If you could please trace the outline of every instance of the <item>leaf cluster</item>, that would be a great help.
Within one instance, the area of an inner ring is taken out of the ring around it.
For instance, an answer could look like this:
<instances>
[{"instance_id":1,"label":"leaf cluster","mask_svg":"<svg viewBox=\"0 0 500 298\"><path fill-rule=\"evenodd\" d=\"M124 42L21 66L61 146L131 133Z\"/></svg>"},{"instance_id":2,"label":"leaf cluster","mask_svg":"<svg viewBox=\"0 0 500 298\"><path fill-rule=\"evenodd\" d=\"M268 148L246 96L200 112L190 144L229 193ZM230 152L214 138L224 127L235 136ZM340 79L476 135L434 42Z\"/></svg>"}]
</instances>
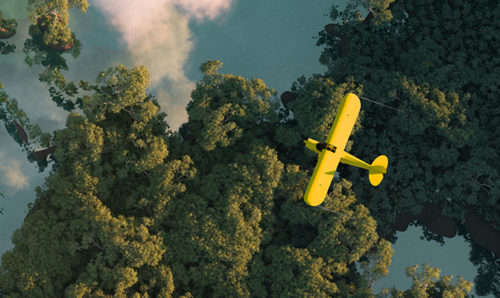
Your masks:
<instances>
[{"instance_id":1,"label":"leaf cluster","mask_svg":"<svg viewBox=\"0 0 500 298\"><path fill-rule=\"evenodd\" d=\"M17 21L14 19L10 19L3 17L3 15L1 11L0 12L0 39L6 39L10 38L16 34L17 25ZM0 55L6 55L14 52L16 48L14 44L11 44L7 42L0 41Z\"/></svg>"}]
</instances>

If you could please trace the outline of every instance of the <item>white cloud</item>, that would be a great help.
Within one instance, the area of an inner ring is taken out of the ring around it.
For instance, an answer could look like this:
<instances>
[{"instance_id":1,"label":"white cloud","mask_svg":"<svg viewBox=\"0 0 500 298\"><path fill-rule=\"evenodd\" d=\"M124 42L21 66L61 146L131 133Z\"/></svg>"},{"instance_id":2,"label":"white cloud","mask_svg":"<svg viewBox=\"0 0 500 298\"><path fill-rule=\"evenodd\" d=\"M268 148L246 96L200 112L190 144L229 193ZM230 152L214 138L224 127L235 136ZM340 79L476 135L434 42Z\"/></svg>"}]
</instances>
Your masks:
<instances>
[{"instance_id":1,"label":"white cloud","mask_svg":"<svg viewBox=\"0 0 500 298\"><path fill-rule=\"evenodd\" d=\"M208 18L212 20L220 16L224 12L228 11L232 3L232 0L172 0L175 5L181 8L181 10L187 13L190 17L194 17L200 20L204 18Z\"/></svg>"},{"instance_id":2,"label":"white cloud","mask_svg":"<svg viewBox=\"0 0 500 298\"><path fill-rule=\"evenodd\" d=\"M0 180L1 184L10 188L17 190L23 189L28 187L28 177L23 174L21 167L19 162L8 157L4 152L0 152Z\"/></svg>"},{"instance_id":3,"label":"white cloud","mask_svg":"<svg viewBox=\"0 0 500 298\"><path fill-rule=\"evenodd\" d=\"M185 108L190 99L190 94L195 84L187 79L184 70L184 66L193 47L192 34L188 27L190 19L214 19L230 8L232 0L95 0L95 5L99 8L109 17L109 21L120 34L130 53L135 64L147 65L151 75L151 88L156 91L160 105L168 115L167 120L172 129L176 129L187 120Z\"/></svg>"}]
</instances>

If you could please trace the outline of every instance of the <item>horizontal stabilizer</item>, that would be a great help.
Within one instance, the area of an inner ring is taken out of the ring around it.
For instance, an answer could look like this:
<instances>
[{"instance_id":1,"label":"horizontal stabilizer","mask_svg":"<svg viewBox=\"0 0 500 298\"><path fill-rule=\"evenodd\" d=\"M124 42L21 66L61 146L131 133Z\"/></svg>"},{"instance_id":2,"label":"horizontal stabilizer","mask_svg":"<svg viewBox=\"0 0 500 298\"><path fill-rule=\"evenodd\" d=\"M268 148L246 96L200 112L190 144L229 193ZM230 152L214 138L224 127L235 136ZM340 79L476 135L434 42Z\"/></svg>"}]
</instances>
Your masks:
<instances>
[{"instance_id":1,"label":"horizontal stabilizer","mask_svg":"<svg viewBox=\"0 0 500 298\"><path fill-rule=\"evenodd\" d=\"M374 160L370 166L369 173L369 179L370 183L374 186L376 186L380 184L383 178L383 175L386 174L388 165L388 158L384 155L380 155L382 156L379 156Z\"/></svg>"}]
</instances>

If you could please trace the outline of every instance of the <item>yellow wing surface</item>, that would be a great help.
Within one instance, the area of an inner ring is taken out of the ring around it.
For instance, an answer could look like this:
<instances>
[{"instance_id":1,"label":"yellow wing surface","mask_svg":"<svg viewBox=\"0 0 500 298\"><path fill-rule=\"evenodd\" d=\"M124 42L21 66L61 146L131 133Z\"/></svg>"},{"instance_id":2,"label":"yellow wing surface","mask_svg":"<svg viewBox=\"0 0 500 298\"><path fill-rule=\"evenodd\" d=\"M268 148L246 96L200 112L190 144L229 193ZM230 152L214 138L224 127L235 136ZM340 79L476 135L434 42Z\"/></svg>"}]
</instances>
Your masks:
<instances>
[{"instance_id":1,"label":"yellow wing surface","mask_svg":"<svg viewBox=\"0 0 500 298\"><path fill-rule=\"evenodd\" d=\"M320 152L316 166L303 198L308 205L315 206L320 205L326 196L338 164L344 156L344 149L348 140L359 113L361 105L359 98L354 94L348 93L344 98L338 109L334 122L330 130L326 141L327 145L332 145L327 149L319 150L313 147L318 143L310 139L306 141L306 146L316 152Z\"/></svg>"}]
</instances>

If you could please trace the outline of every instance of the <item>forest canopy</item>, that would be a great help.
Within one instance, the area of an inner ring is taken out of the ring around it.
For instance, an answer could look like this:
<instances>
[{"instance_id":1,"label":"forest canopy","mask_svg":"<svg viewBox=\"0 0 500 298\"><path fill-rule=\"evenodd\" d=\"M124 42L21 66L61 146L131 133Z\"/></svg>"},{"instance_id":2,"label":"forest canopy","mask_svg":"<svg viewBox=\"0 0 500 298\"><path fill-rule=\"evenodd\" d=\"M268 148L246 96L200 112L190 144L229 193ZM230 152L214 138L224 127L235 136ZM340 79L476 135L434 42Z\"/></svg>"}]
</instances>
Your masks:
<instances>
[{"instance_id":1,"label":"forest canopy","mask_svg":"<svg viewBox=\"0 0 500 298\"><path fill-rule=\"evenodd\" d=\"M458 232L472 244L471 259L479 268L475 283L476 293L500 295L500 262L493 251L476 243L466 228L467 211L472 207L493 230L500 231L498 160L498 108L494 100L499 91L500 67L498 62L500 25L494 18L500 14L500 3L492 0L468 1L405 0L353 1L341 12L335 5L329 12L333 22L318 34L318 44L324 48L319 61L329 68L325 73L297 79L280 102L276 91L259 79L218 72L222 63L214 59L200 66L203 78L197 83L187 107L188 121L176 132L169 130L167 111L161 111L156 97L148 92L149 74L146 67L117 65L98 74L94 82L68 82L61 71L68 69L61 54L79 43L67 27L68 8L77 7L85 12L87 1L46 1L28 1L33 23L25 52L34 54L25 62L46 67L39 79L46 83L55 104L70 112L64 129L44 134L7 94L8 90L0 90L0 118L15 141L26 151L29 161L37 161L41 171L51 162L52 169L43 186L36 188L36 196L22 225L11 238L15 248L3 254L0 269L0 289L6 296L145 296L306 296L381 297L436 296L468 297L473 285L460 277L440 276L439 269L427 265L408 267L406 274L414 283L408 290L388 289L374 294L372 282L387 274L391 260L394 226L401 211L417 216L427 204L441 204L442 214L458 225ZM339 167L340 179L335 179L323 206L336 213L306 206L302 198L316 158L302 146L307 137L325 139L341 99L348 92L371 98L406 112L398 112L365 103L346 150L367 161L384 152L389 158L389 173L377 189L370 187L365 173L349 167ZM422 221L415 221L429 240L445 241ZM35 156L31 145L35 141L52 150Z\"/></svg>"}]
</instances>

